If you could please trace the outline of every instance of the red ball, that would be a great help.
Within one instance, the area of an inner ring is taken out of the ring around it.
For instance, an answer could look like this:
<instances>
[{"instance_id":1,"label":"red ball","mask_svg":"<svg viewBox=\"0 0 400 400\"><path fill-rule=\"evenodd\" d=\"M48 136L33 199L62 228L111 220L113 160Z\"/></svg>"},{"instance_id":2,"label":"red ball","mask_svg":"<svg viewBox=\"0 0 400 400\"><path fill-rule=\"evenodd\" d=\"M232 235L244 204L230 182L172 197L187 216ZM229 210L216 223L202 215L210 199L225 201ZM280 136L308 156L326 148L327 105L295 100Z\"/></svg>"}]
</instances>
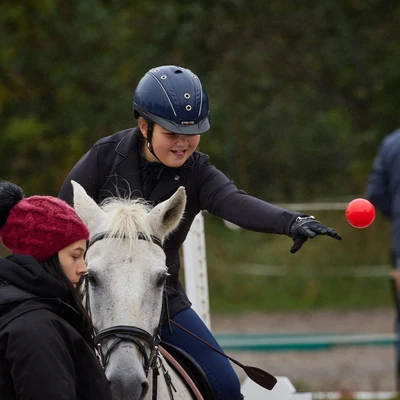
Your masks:
<instances>
[{"instance_id":1,"label":"red ball","mask_svg":"<svg viewBox=\"0 0 400 400\"><path fill-rule=\"evenodd\" d=\"M349 223L351 225L356 228L365 228L372 224L375 218L375 209L372 203L365 199L361 198L356 198L349 203L346 208L345 213L346 219Z\"/></svg>"}]
</instances>

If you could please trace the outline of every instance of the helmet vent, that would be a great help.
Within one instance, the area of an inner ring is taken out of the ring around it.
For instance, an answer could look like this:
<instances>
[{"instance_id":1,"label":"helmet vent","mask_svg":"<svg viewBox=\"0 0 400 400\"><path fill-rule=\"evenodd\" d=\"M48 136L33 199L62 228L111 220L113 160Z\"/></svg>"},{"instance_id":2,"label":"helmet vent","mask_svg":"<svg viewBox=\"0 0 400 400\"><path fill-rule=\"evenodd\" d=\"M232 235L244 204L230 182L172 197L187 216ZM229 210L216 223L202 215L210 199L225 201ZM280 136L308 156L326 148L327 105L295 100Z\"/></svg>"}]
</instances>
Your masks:
<instances>
[{"instance_id":1,"label":"helmet vent","mask_svg":"<svg viewBox=\"0 0 400 400\"><path fill-rule=\"evenodd\" d=\"M179 74L183 73L183 71L179 69L178 69L174 71L176 73L174 74Z\"/></svg>"},{"instance_id":2,"label":"helmet vent","mask_svg":"<svg viewBox=\"0 0 400 400\"><path fill-rule=\"evenodd\" d=\"M184 96L185 99L189 99L191 97L189 93L185 93Z\"/></svg>"},{"instance_id":3,"label":"helmet vent","mask_svg":"<svg viewBox=\"0 0 400 400\"><path fill-rule=\"evenodd\" d=\"M187 111L191 111L192 107L191 105L186 105L186 109Z\"/></svg>"},{"instance_id":4,"label":"helmet vent","mask_svg":"<svg viewBox=\"0 0 400 400\"><path fill-rule=\"evenodd\" d=\"M167 76L166 75L162 75L161 78L163 80L167 79Z\"/></svg>"}]
</instances>

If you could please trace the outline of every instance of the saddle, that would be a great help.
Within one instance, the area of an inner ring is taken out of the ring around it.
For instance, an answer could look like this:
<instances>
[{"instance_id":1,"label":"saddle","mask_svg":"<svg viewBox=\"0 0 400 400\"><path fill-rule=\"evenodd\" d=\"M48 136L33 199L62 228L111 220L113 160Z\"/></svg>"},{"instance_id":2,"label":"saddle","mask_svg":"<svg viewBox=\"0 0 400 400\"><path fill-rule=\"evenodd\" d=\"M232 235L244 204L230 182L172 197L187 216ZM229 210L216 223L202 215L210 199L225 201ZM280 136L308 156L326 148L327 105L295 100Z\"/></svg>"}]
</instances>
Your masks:
<instances>
[{"instance_id":1,"label":"saddle","mask_svg":"<svg viewBox=\"0 0 400 400\"><path fill-rule=\"evenodd\" d=\"M197 362L187 353L175 346L162 341L160 345L160 351L170 367L178 374L181 375L188 389L192 392L196 399L201 400L214 400L214 396L209 382L204 372ZM187 378L185 375L186 372Z\"/></svg>"}]
</instances>

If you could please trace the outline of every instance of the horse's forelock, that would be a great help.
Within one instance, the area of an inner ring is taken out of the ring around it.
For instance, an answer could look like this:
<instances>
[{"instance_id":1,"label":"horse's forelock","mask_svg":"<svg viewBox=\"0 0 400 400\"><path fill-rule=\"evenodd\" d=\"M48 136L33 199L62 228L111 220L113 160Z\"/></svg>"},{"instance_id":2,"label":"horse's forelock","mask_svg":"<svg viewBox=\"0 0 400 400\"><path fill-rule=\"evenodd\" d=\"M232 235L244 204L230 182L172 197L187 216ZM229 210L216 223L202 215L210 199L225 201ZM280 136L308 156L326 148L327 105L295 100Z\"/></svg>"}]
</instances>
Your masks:
<instances>
[{"instance_id":1,"label":"horse's forelock","mask_svg":"<svg viewBox=\"0 0 400 400\"><path fill-rule=\"evenodd\" d=\"M143 199L132 199L110 198L101 204L102 210L107 214L108 220L106 230L109 236L119 238L127 238L131 239L131 244L135 243L139 233L143 234L147 239L151 241L152 228L149 222L148 213L152 207Z\"/></svg>"}]
</instances>

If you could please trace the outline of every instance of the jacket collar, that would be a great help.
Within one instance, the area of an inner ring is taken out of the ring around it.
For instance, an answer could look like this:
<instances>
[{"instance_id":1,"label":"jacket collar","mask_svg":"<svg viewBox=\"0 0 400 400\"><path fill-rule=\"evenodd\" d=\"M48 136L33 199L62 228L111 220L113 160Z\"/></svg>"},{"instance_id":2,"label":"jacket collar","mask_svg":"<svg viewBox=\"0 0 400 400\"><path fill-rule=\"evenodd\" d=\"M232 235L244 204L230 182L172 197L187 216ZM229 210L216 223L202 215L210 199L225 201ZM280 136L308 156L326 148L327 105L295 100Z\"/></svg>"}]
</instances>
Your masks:
<instances>
[{"instance_id":1,"label":"jacket collar","mask_svg":"<svg viewBox=\"0 0 400 400\"><path fill-rule=\"evenodd\" d=\"M3 284L1 285L0 286L0 306L3 306L12 303L29 299L32 299L37 297L35 295L15 286L7 284Z\"/></svg>"},{"instance_id":2,"label":"jacket collar","mask_svg":"<svg viewBox=\"0 0 400 400\"><path fill-rule=\"evenodd\" d=\"M30 293L33 297L52 298L61 298L66 301L69 297L68 289L64 284L46 272L40 264L30 255L12 254L4 258L0 258L0 278L5 284L5 288L7 285L21 289L18 292L21 296L25 292ZM8 291L0 292L8 297L11 294ZM17 292L13 292L14 296Z\"/></svg>"},{"instance_id":3,"label":"jacket collar","mask_svg":"<svg viewBox=\"0 0 400 400\"><path fill-rule=\"evenodd\" d=\"M126 157L133 154L138 153L139 149L139 129L137 126L136 128L127 130L127 134L125 134L115 148L115 152L122 157Z\"/></svg>"}]
</instances>

